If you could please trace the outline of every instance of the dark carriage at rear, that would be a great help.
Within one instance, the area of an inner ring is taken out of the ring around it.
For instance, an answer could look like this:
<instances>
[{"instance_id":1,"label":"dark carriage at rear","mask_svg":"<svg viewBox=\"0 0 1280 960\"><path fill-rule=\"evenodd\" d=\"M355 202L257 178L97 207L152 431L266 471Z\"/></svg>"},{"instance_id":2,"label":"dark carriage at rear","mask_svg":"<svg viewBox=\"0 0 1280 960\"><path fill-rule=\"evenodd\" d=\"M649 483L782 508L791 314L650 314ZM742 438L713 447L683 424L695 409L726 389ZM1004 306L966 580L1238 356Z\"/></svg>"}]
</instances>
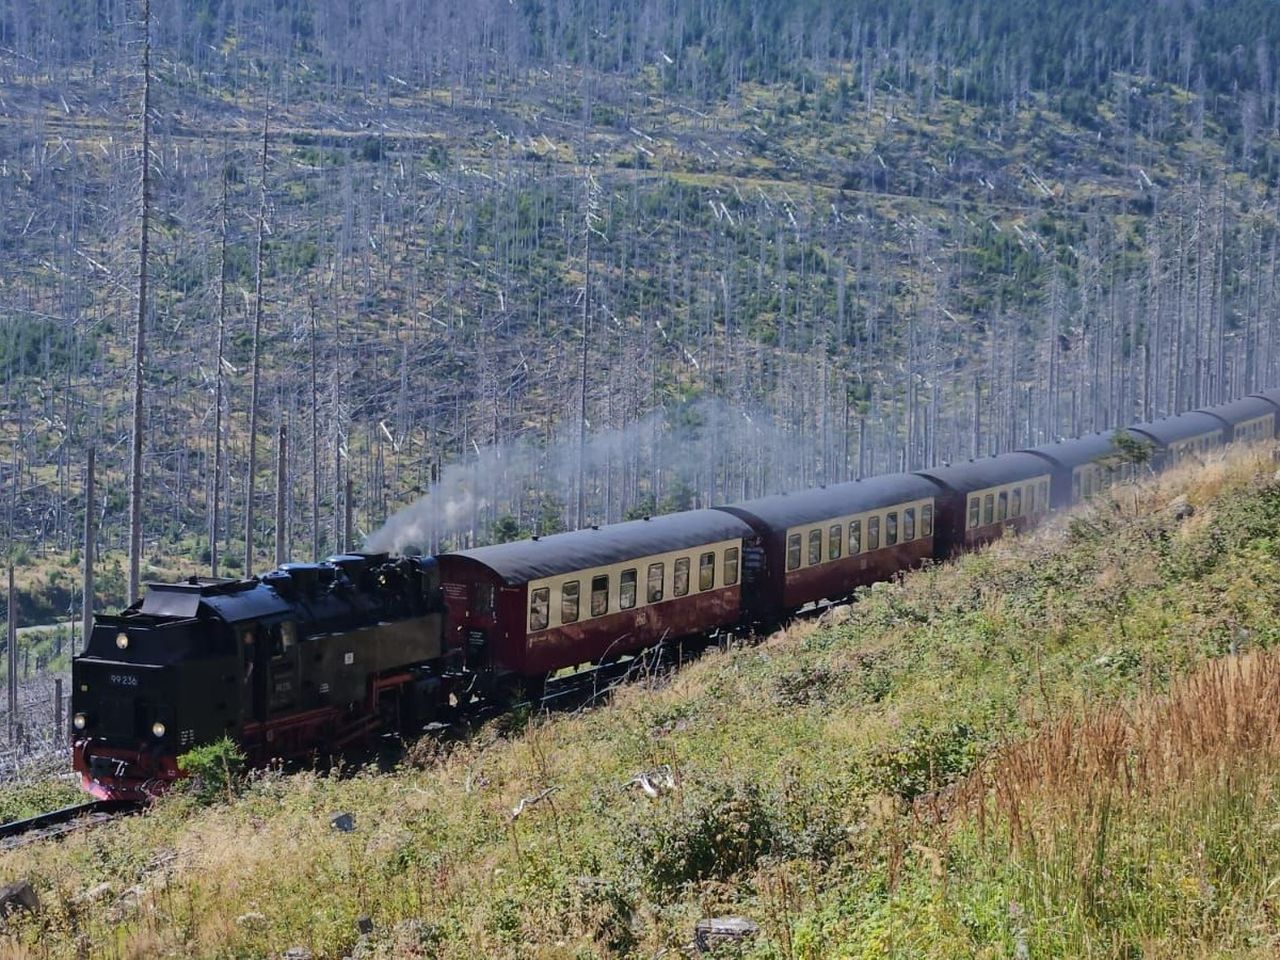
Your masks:
<instances>
[{"instance_id":1,"label":"dark carriage at rear","mask_svg":"<svg viewBox=\"0 0 1280 960\"><path fill-rule=\"evenodd\" d=\"M1140 466L1137 460L1142 458L1137 445L1150 444L1146 439L1123 431L1107 431L1043 445L1021 451L1041 458L1051 466L1050 505L1052 509L1069 506L1087 499L1119 482L1129 481Z\"/></svg>"},{"instance_id":2,"label":"dark carriage at rear","mask_svg":"<svg viewBox=\"0 0 1280 960\"><path fill-rule=\"evenodd\" d=\"M516 675L537 682L548 674L577 665L600 662L668 640L737 625L741 615L745 552L758 551L751 526L720 510L697 510L444 554L439 560L453 640L466 649L469 667L493 676Z\"/></svg>"},{"instance_id":3,"label":"dark carriage at rear","mask_svg":"<svg viewBox=\"0 0 1280 960\"><path fill-rule=\"evenodd\" d=\"M1152 445L1151 463L1154 469L1165 469L1190 458L1203 459L1208 453L1221 447L1224 442L1224 432L1230 435L1229 425L1222 419L1208 412L1195 411L1164 418L1155 421L1136 424L1129 428L1129 432Z\"/></svg>"},{"instance_id":4,"label":"dark carriage at rear","mask_svg":"<svg viewBox=\"0 0 1280 960\"><path fill-rule=\"evenodd\" d=\"M1223 440L1228 443L1252 443L1273 439L1276 434L1276 424L1277 404L1264 396L1251 396L1216 406L1204 408L1199 412L1218 418L1227 425Z\"/></svg>"},{"instance_id":5,"label":"dark carriage at rear","mask_svg":"<svg viewBox=\"0 0 1280 960\"><path fill-rule=\"evenodd\" d=\"M935 535L937 555L943 557L978 546L999 537L1009 527L1020 529L1035 522L1050 509L1052 465L1042 457L1030 453L1016 452L917 472L942 485L946 492L938 499L938 512Z\"/></svg>"},{"instance_id":6,"label":"dark carriage at rear","mask_svg":"<svg viewBox=\"0 0 1280 960\"><path fill-rule=\"evenodd\" d=\"M768 590L747 598L750 614L754 620L764 620L818 601L845 597L856 587L885 579L933 555L934 520L939 486L931 480L912 474L898 474L839 484L812 490L769 496L717 509L743 519L755 529L764 546Z\"/></svg>"}]
</instances>

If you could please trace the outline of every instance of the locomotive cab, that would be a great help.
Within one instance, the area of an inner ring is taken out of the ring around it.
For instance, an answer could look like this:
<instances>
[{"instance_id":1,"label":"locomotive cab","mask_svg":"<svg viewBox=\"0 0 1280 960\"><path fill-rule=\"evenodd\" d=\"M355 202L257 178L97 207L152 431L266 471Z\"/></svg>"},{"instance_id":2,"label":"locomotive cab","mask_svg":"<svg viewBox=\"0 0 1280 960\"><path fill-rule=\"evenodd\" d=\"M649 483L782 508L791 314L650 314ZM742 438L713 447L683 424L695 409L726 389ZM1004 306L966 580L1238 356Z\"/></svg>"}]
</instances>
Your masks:
<instances>
[{"instance_id":1,"label":"locomotive cab","mask_svg":"<svg viewBox=\"0 0 1280 960\"><path fill-rule=\"evenodd\" d=\"M175 584L150 584L145 598L117 616L99 616L85 649L72 665L73 762L87 791L103 799L141 799L159 792L179 775L177 757L192 748L230 736L253 762L307 756L365 741L381 731L414 729L436 718L456 672L442 642L443 601L435 562L428 558L391 558L384 554L345 554L317 564L292 564L250 580L191 579Z\"/></svg>"},{"instance_id":2,"label":"locomotive cab","mask_svg":"<svg viewBox=\"0 0 1280 960\"><path fill-rule=\"evenodd\" d=\"M235 638L225 623L198 615L201 593L209 581L190 581L182 584L152 584L144 600L117 616L98 616L83 653L72 662L74 762L87 790L97 796L118 797L149 793L154 784L176 778L175 756L196 744L215 740L238 727L241 707L237 678L239 664Z\"/></svg>"}]
</instances>

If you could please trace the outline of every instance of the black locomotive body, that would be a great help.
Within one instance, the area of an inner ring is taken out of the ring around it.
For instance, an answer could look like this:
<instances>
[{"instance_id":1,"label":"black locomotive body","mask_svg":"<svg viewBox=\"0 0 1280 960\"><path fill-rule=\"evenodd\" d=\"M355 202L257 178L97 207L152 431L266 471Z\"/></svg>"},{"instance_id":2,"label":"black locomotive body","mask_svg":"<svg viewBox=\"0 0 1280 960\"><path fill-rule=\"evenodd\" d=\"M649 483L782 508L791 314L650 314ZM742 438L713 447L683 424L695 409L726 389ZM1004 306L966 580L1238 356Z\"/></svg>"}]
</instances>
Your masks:
<instances>
[{"instance_id":1,"label":"black locomotive body","mask_svg":"<svg viewBox=\"0 0 1280 960\"><path fill-rule=\"evenodd\" d=\"M316 564L293 564L251 580L192 579L174 584L150 584L145 597L118 616L98 616L84 653L73 660L73 762L88 792L106 799L135 799L154 793L177 777L176 757L192 747L229 736L238 741L252 762L341 748L387 727L417 726L431 719L456 673L443 643L443 603L435 560L351 554Z\"/></svg>"},{"instance_id":2,"label":"black locomotive body","mask_svg":"<svg viewBox=\"0 0 1280 960\"><path fill-rule=\"evenodd\" d=\"M175 758L189 748L229 735L256 761L332 751L386 729L414 730L450 704L464 706L513 689L539 689L549 674L695 633L758 627L811 604L846 596L858 586L979 545L1130 478L1140 461L1111 432L957 464L744 503L442 555L439 560L353 553L310 565L291 565L251 580L156 584L122 615L99 617L84 654L73 661L74 763L89 791L101 797L137 798L155 793L179 775ZM1280 423L1280 390L1126 429L1155 468L1202 456L1229 443L1274 440Z\"/></svg>"}]
</instances>

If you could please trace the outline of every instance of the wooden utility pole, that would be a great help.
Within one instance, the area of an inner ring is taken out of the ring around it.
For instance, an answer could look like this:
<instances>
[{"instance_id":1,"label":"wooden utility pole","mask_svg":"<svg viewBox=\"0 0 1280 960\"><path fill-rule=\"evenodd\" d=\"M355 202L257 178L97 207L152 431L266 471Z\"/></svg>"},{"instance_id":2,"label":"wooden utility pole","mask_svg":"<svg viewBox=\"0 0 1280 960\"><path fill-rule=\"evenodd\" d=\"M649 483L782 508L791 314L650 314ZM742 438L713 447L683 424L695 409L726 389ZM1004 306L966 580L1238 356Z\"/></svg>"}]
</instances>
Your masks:
<instances>
[{"instance_id":1,"label":"wooden utility pole","mask_svg":"<svg viewBox=\"0 0 1280 960\"><path fill-rule=\"evenodd\" d=\"M222 463L223 442L222 431L223 396L223 370L225 339L226 293L227 288L228 182L227 172L228 152L224 141L222 169L222 181L219 291L218 302L218 326L215 371L215 416L213 486L210 516L210 575L217 578L219 570L219 542L223 468Z\"/></svg>"},{"instance_id":2,"label":"wooden utility pole","mask_svg":"<svg viewBox=\"0 0 1280 960\"><path fill-rule=\"evenodd\" d=\"M87 644L92 629L94 586L94 570L96 535L95 525L95 458L96 448L90 446L87 452L85 487L85 510L84 537L82 549L84 568L83 572L82 607L82 642Z\"/></svg>"},{"instance_id":3,"label":"wooden utility pole","mask_svg":"<svg viewBox=\"0 0 1280 960\"><path fill-rule=\"evenodd\" d=\"M254 528L254 502L257 462L257 428L260 375L260 341L263 301L263 253L267 195L266 174L269 127L269 109L264 116L260 171L260 203L258 216L255 265L255 298L252 343L252 364L248 436L248 464L245 511L246 515L244 577L251 577L253 572Z\"/></svg>"},{"instance_id":4,"label":"wooden utility pole","mask_svg":"<svg viewBox=\"0 0 1280 960\"><path fill-rule=\"evenodd\" d=\"M591 283L591 188L588 182L586 204L587 208L584 224L584 285L581 342L581 355L577 465L577 494L575 528L581 529L585 523L585 455L586 409Z\"/></svg>"},{"instance_id":5,"label":"wooden utility pole","mask_svg":"<svg viewBox=\"0 0 1280 960\"><path fill-rule=\"evenodd\" d=\"M275 535L275 563L277 567L286 562L286 529L287 525L286 505L287 433L287 418L283 413L279 426L276 465Z\"/></svg>"},{"instance_id":6,"label":"wooden utility pole","mask_svg":"<svg viewBox=\"0 0 1280 960\"><path fill-rule=\"evenodd\" d=\"M314 297L309 301L311 327L310 350L310 377L311 465L312 480L311 499L312 552L313 561L320 560L319 494L318 422L317 361L317 329Z\"/></svg>"},{"instance_id":7,"label":"wooden utility pole","mask_svg":"<svg viewBox=\"0 0 1280 960\"><path fill-rule=\"evenodd\" d=\"M340 552L344 553L351 549L353 521L353 480L348 472L345 483L344 500L344 522L343 535Z\"/></svg>"},{"instance_id":8,"label":"wooden utility pole","mask_svg":"<svg viewBox=\"0 0 1280 960\"><path fill-rule=\"evenodd\" d=\"M143 0L143 18L144 36L142 60L143 90L141 116L141 201L137 312L134 343L133 400L131 440L129 560L128 602L139 594L141 553L143 547L142 524L142 472L144 367L146 323L148 306L147 282L148 278L150 193L149 157L150 151L150 0Z\"/></svg>"},{"instance_id":9,"label":"wooden utility pole","mask_svg":"<svg viewBox=\"0 0 1280 960\"><path fill-rule=\"evenodd\" d=\"M11 746L15 743L18 735L17 702L17 676L18 672L17 661L16 593L14 583L14 570L11 564L8 571L7 612L8 712L8 738Z\"/></svg>"}]
</instances>

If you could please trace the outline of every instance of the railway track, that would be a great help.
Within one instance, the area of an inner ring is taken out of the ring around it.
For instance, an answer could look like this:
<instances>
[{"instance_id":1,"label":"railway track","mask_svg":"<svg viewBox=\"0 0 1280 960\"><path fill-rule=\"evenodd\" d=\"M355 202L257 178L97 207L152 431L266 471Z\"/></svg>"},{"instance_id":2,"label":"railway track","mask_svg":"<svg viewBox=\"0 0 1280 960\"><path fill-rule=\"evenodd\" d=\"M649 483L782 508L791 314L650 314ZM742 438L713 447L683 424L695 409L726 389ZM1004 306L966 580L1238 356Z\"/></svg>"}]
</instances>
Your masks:
<instances>
[{"instance_id":1,"label":"railway track","mask_svg":"<svg viewBox=\"0 0 1280 960\"><path fill-rule=\"evenodd\" d=\"M0 850L13 849L31 842L55 838L76 831L105 823L134 812L141 806L136 801L105 800L94 800L0 825Z\"/></svg>"}]
</instances>

